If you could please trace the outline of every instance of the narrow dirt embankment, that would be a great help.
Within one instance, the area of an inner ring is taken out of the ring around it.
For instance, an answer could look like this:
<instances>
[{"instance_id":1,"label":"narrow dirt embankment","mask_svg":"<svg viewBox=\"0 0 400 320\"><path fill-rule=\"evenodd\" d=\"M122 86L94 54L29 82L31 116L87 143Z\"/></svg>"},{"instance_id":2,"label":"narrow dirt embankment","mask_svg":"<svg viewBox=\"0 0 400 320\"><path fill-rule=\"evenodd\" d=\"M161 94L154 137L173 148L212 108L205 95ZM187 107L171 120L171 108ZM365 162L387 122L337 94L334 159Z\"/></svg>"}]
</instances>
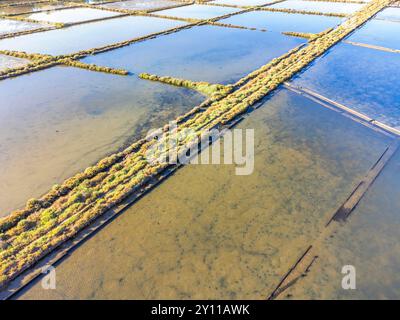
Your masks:
<instances>
[{"instance_id":1,"label":"narrow dirt embankment","mask_svg":"<svg viewBox=\"0 0 400 320\"><path fill-rule=\"evenodd\" d=\"M168 129L168 125L163 128L164 132L160 139L143 139L135 143L123 151L107 157L95 165L54 187L40 199L30 199L24 209L16 211L0 221L0 287L4 288L13 279L89 225L96 219L147 184L152 183L153 179L169 168L169 164L147 161L146 155L149 149L158 150L156 155L162 156L172 151L177 154L185 153L193 144L197 144L199 138L206 130L230 123L238 116L247 111L254 104L305 67L335 44L364 23L383 8L392 2L388 0L375 0L365 6L335 29L328 32L306 46L300 47L272 61L244 78L234 86L234 91L209 101L177 119L177 127L171 134ZM192 133L173 146L174 150L162 147L168 139L175 139L178 134L189 127Z\"/></svg>"}]
</instances>

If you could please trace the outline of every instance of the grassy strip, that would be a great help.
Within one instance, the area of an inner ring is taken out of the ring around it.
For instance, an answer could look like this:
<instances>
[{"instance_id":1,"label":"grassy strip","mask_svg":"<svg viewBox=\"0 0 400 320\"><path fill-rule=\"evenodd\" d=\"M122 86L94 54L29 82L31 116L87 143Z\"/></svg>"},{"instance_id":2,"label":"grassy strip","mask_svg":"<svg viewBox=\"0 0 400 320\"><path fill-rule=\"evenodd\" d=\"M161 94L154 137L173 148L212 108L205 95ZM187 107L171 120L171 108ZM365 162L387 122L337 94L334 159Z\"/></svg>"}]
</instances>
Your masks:
<instances>
[{"instance_id":1,"label":"grassy strip","mask_svg":"<svg viewBox=\"0 0 400 320\"><path fill-rule=\"evenodd\" d=\"M2 15L4 16L0 16L1 19L1 17L5 19L20 21L25 22L39 24L41 25L46 24L51 25L57 28L62 28L66 25L62 23L57 23L40 21L23 17L21 16L8 16Z\"/></svg>"},{"instance_id":2,"label":"grassy strip","mask_svg":"<svg viewBox=\"0 0 400 320\"><path fill-rule=\"evenodd\" d=\"M257 7L256 10L259 10L273 12L279 12L297 14L317 15L335 17L347 17L348 15L349 14L339 13L326 13L314 11L300 10L293 9L275 8L261 7Z\"/></svg>"},{"instance_id":3,"label":"grassy strip","mask_svg":"<svg viewBox=\"0 0 400 320\"><path fill-rule=\"evenodd\" d=\"M308 41L313 41L322 36L332 31L334 29L332 28L328 28L328 29L319 33L310 33L292 32L282 32L282 34L289 36L304 38L310 40Z\"/></svg>"},{"instance_id":4,"label":"grassy strip","mask_svg":"<svg viewBox=\"0 0 400 320\"><path fill-rule=\"evenodd\" d=\"M0 40L2 39L15 37L25 35L39 32L48 31L54 29L54 27L44 27L42 28L35 29L31 30L27 30L18 32L4 34L0 35Z\"/></svg>"},{"instance_id":5,"label":"grassy strip","mask_svg":"<svg viewBox=\"0 0 400 320\"><path fill-rule=\"evenodd\" d=\"M231 28L242 29L256 31L260 31L264 32L268 30L266 29L261 29L249 27L242 26L230 24L223 23L217 22L209 22L210 25L213 25L223 27Z\"/></svg>"},{"instance_id":6,"label":"grassy strip","mask_svg":"<svg viewBox=\"0 0 400 320\"><path fill-rule=\"evenodd\" d=\"M89 64L74 60L68 59L61 59L57 61L61 63L64 65L85 69L92 71L102 72L107 73L121 75L128 75L129 73L127 70L110 68L110 67L99 66L95 64Z\"/></svg>"},{"instance_id":7,"label":"grassy strip","mask_svg":"<svg viewBox=\"0 0 400 320\"><path fill-rule=\"evenodd\" d=\"M5 55L31 60L32 62L24 66L15 68L11 68L0 72L0 79L4 79L9 77L13 77L24 74L39 70L42 70L53 66L62 64L68 66L81 68L93 71L103 72L113 74L124 75L128 75L129 72L126 70L100 66L93 64L88 64L65 57L47 55L43 54L32 54L24 52L16 51L0 50L0 53Z\"/></svg>"},{"instance_id":8,"label":"grassy strip","mask_svg":"<svg viewBox=\"0 0 400 320\"><path fill-rule=\"evenodd\" d=\"M207 82L196 82L172 77L164 76L159 76L146 73L140 73L139 77L147 80L160 82L176 86L184 87L195 90L211 98L211 99L220 98L221 96L225 96L232 91L232 86L227 86L219 84L211 84Z\"/></svg>"},{"instance_id":9,"label":"grassy strip","mask_svg":"<svg viewBox=\"0 0 400 320\"><path fill-rule=\"evenodd\" d=\"M198 141L194 138L201 137L205 130L227 123L246 111L257 101L275 89L361 25L391 1L388 0L375 0L342 24L304 47L296 50L275 62L261 68L256 75L243 82L243 85L222 99L212 102L206 109L197 107L186 116L178 118L180 125L170 134L165 126L159 139L143 139L123 151L105 159L65 182L60 186L56 186L40 200L30 200L23 211L16 212L0 221L0 237L2 244L0 251L0 287L5 285L19 274L74 235L108 210L136 191L164 170L168 165L156 162L148 162L146 156L149 150L153 150L155 156L166 156L173 150L179 155L185 154ZM165 143L171 139L178 141L173 146ZM190 135L181 135L188 128L193 130Z\"/></svg>"},{"instance_id":10,"label":"grassy strip","mask_svg":"<svg viewBox=\"0 0 400 320\"><path fill-rule=\"evenodd\" d=\"M303 38L310 40L315 39L313 38L317 37L317 34L311 33L293 32L282 32L282 34L289 36Z\"/></svg>"}]
</instances>

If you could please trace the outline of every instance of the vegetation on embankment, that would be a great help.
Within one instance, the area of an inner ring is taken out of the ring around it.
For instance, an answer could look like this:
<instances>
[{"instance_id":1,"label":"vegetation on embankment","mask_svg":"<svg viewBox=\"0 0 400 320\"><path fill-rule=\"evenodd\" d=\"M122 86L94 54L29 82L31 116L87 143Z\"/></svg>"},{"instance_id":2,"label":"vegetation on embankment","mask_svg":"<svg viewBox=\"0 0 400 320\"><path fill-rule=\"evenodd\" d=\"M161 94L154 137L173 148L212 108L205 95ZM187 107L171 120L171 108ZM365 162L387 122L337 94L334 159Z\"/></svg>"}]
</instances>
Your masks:
<instances>
[{"instance_id":1,"label":"vegetation on embankment","mask_svg":"<svg viewBox=\"0 0 400 320\"><path fill-rule=\"evenodd\" d=\"M64 23L54 22L48 22L31 19L24 16L0 16L6 19L19 21L23 22L34 23L39 25L43 25L46 24L51 25L57 28L61 28L65 27L65 25Z\"/></svg>"},{"instance_id":2,"label":"vegetation on embankment","mask_svg":"<svg viewBox=\"0 0 400 320\"><path fill-rule=\"evenodd\" d=\"M186 29L201 25L210 24L220 19L224 19L234 15L250 11L246 9L246 10L231 13L221 16L206 20L184 19L176 17L176 20L195 21L187 24L162 31L157 32L143 36L105 46L83 50L71 54L58 56L54 57L55 60L64 59L77 60L86 57L86 56L101 53L123 47L131 44L160 36L174 33ZM39 64L36 61L22 68L15 68L7 70L7 73L3 73L0 77L1 81L10 77L14 77L28 73L44 69L60 63L56 62L52 64L47 63ZM153 14L147 13L143 13L144 16L154 16ZM171 20L171 17L167 18Z\"/></svg>"},{"instance_id":3,"label":"vegetation on embankment","mask_svg":"<svg viewBox=\"0 0 400 320\"><path fill-rule=\"evenodd\" d=\"M166 76L159 76L151 74L145 73L140 73L139 77L147 80L160 82L176 86L188 88L199 92L213 99L218 99L226 95L232 91L232 86L227 86L219 84L211 84L207 82L198 82L182 79Z\"/></svg>"},{"instance_id":4,"label":"vegetation on embankment","mask_svg":"<svg viewBox=\"0 0 400 320\"><path fill-rule=\"evenodd\" d=\"M0 35L0 40L2 39L14 37L40 32L47 31L54 29L54 27L50 27L43 27L35 29L22 31L8 33Z\"/></svg>"},{"instance_id":5,"label":"vegetation on embankment","mask_svg":"<svg viewBox=\"0 0 400 320\"><path fill-rule=\"evenodd\" d=\"M127 75L130 73L126 70L120 69L116 69L108 67L99 66L94 64L88 64L65 57L61 56L54 56L43 54L32 54L20 51L16 51L0 50L0 54L26 59L32 61L24 66L14 68L10 68L0 72L0 80L21 75L35 71L41 70L57 65L64 65L81 68L93 71L102 72L120 75Z\"/></svg>"},{"instance_id":6,"label":"vegetation on embankment","mask_svg":"<svg viewBox=\"0 0 400 320\"><path fill-rule=\"evenodd\" d=\"M304 38L310 40L314 39L317 35L313 33L309 33L295 32L282 32L282 34L295 37Z\"/></svg>"},{"instance_id":7,"label":"vegetation on embankment","mask_svg":"<svg viewBox=\"0 0 400 320\"><path fill-rule=\"evenodd\" d=\"M335 17L347 17L348 15L349 14L341 13L333 13L313 11L305 10L290 9L280 8L260 7L259 7L255 9L257 10L273 12L279 12L295 14L299 14L316 15L326 16Z\"/></svg>"},{"instance_id":8,"label":"vegetation on embankment","mask_svg":"<svg viewBox=\"0 0 400 320\"><path fill-rule=\"evenodd\" d=\"M80 68L85 69L92 71L101 72L120 75L128 75L129 73L127 70L110 68L110 67L99 66L95 64L90 64L84 63L80 61L69 59L62 59L58 60L58 62L64 65Z\"/></svg>"},{"instance_id":9,"label":"vegetation on embankment","mask_svg":"<svg viewBox=\"0 0 400 320\"><path fill-rule=\"evenodd\" d=\"M282 32L282 34L290 36L304 38L310 40L308 41L313 41L331 31L334 28L330 28L326 30L319 33L311 33L293 32Z\"/></svg>"},{"instance_id":10,"label":"vegetation on embankment","mask_svg":"<svg viewBox=\"0 0 400 320\"><path fill-rule=\"evenodd\" d=\"M186 154L187 150L197 144L198 140L206 130L226 124L248 110L251 106L309 64L387 5L390 0L374 0L338 27L305 46L296 50L253 73L252 77L245 77L240 87L225 97L209 104L207 108L195 108L187 114L178 118L178 127L170 133L167 125L163 129L163 135L157 139L143 139L123 151L109 157L64 182L61 186L56 186L40 199L31 199L24 209L13 213L0 221L0 288L6 284L50 252L72 237L108 210L138 190L168 167L167 163L148 161L147 155L149 150L155 151L154 156L168 155L173 150L179 155ZM170 139L177 139L177 144L165 144ZM181 135L188 128L192 129L190 135Z\"/></svg>"}]
</instances>

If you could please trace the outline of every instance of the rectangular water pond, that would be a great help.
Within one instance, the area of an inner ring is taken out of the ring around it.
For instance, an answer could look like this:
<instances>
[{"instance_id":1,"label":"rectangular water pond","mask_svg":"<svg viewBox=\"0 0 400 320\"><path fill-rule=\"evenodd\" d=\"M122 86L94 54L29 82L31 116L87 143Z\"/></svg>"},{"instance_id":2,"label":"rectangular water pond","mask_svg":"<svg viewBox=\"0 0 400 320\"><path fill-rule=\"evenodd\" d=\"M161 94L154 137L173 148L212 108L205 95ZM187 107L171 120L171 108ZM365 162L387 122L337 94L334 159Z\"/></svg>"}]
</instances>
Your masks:
<instances>
[{"instance_id":1,"label":"rectangular water pond","mask_svg":"<svg viewBox=\"0 0 400 320\"><path fill-rule=\"evenodd\" d=\"M163 8L182 4L182 2L170 0L127 0L129 1L114 2L98 5L104 8L120 9L131 10L146 10L161 9Z\"/></svg>"},{"instance_id":2,"label":"rectangular water pond","mask_svg":"<svg viewBox=\"0 0 400 320\"><path fill-rule=\"evenodd\" d=\"M292 81L293 85L304 87L315 91L335 101L395 128L400 129L400 84L398 80L400 76L400 54L387 52L342 43L329 50L327 54L313 62L310 67L300 74Z\"/></svg>"},{"instance_id":3,"label":"rectangular water pond","mask_svg":"<svg viewBox=\"0 0 400 320\"><path fill-rule=\"evenodd\" d=\"M0 216L4 216L14 209L23 206L28 199L39 196L50 189L53 184L61 182L130 142L144 136L150 128L157 128L189 110L203 101L204 97L190 90L144 81L132 76L120 76L66 67L56 67L27 75L1 81L0 90Z\"/></svg>"},{"instance_id":4,"label":"rectangular water pond","mask_svg":"<svg viewBox=\"0 0 400 320\"><path fill-rule=\"evenodd\" d=\"M0 71L3 71L7 69L12 68L21 67L29 63L29 60L18 58L1 54L0 55Z\"/></svg>"},{"instance_id":5,"label":"rectangular water pond","mask_svg":"<svg viewBox=\"0 0 400 320\"><path fill-rule=\"evenodd\" d=\"M239 11L240 9L225 7L204 5L193 4L195 5L186 6L170 9L158 11L154 12L157 14L169 16L174 17L184 18L199 19L209 19L235 12Z\"/></svg>"},{"instance_id":6,"label":"rectangular water pond","mask_svg":"<svg viewBox=\"0 0 400 320\"><path fill-rule=\"evenodd\" d=\"M68 4L64 4L55 2L52 3L51 2L47 3L42 3L30 4L14 6L2 7L0 7L0 14L5 14L14 15L43 10L48 10L65 7Z\"/></svg>"},{"instance_id":7,"label":"rectangular water pond","mask_svg":"<svg viewBox=\"0 0 400 320\"><path fill-rule=\"evenodd\" d=\"M26 18L41 21L55 23L73 23L93 20L110 17L117 16L121 14L119 13L109 11L87 8L72 8L70 9L66 9L53 11L49 11L30 14L25 16Z\"/></svg>"},{"instance_id":8,"label":"rectangular water pond","mask_svg":"<svg viewBox=\"0 0 400 320\"><path fill-rule=\"evenodd\" d=\"M253 28L265 29L269 31L280 32L285 32L290 31L294 32L317 33L321 32L329 28L334 27L342 22L343 18L313 15L309 15L277 12L255 11L233 16L219 21L219 22L224 23Z\"/></svg>"},{"instance_id":9,"label":"rectangular water pond","mask_svg":"<svg viewBox=\"0 0 400 320\"><path fill-rule=\"evenodd\" d=\"M254 129L254 172L247 176L236 176L234 165L187 165L136 203L119 217L76 250L57 267L57 290L43 290L39 282L21 296L26 299L120 299L265 299L330 218L385 150L388 140L374 131L296 94L282 90L238 125L239 129Z\"/></svg>"},{"instance_id":10,"label":"rectangular water pond","mask_svg":"<svg viewBox=\"0 0 400 320\"><path fill-rule=\"evenodd\" d=\"M10 39L4 39L0 41L0 49L4 49L22 51L33 53L45 53L54 55L69 54L87 49L104 46L122 41L128 40L180 26L185 24L184 22L172 20L148 17L132 16L72 26L67 28L26 35Z\"/></svg>"},{"instance_id":11,"label":"rectangular water pond","mask_svg":"<svg viewBox=\"0 0 400 320\"><path fill-rule=\"evenodd\" d=\"M229 5L246 6L258 6L270 3L276 1L274 0L213 0L215 1L211 1L208 3L213 4Z\"/></svg>"},{"instance_id":12,"label":"rectangular water pond","mask_svg":"<svg viewBox=\"0 0 400 320\"><path fill-rule=\"evenodd\" d=\"M396 8L392 7L391 8L387 8L378 13L375 17L377 19L391 20L392 21L400 22L400 7Z\"/></svg>"},{"instance_id":13,"label":"rectangular water pond","mask_svg":"<svg viewBox=\"0 0 400 320\"><path fill-rule=\"evenodd\" d=\"M146 72L159 75L170 76L198 81L206 81L214 83L232 83L275 58L285 53L291 49L306 41L302 39L290 37L279 34L213 26L199 26L143 42L133 44L129 46L83 59L84 62L126 69L134 73Z\"/></svg>"},{"instance_id":14,"label":"rectangular water pond","mask_svg":"<svg viewBox=\"0 0 400 320\"><path fill-rule=\"evenodd\" d=\"M326 240L323 249L320 253L320 257L305 278L298 282L288 293L295 299L354 299L359 300L372 299L385 300L389 299L396 300L400 299L400 248L398 240L400 239L400 169L400 151L395 156L387 165L348 220L333 237ZM356 269L356 290L343 290L341 286L343 276L341 272L343 265L353 265Z\"/></svg>"},{"instance_id":15,"label":"rectangular water pond","mask_svg":"<svg viewBox=\"0 0 400 320\"><path fill-rule=\"evenodd\" d=\"M0 18L0 36L6 34L19 32L38 29L43 27L47 25L44 24L27 22L8 19L4 19Z\"/></svg>"},{"instance_id":16,"label":"rectangular water pond","mask_svg":"<svg viewBox=\"0 0 400 320\"><path fill-rule=\"evenodd\" d=\"M288 0L283 2L282 2L268 6L271 8L300 10L318 12L325 13L329 13L350 14L361 9L365 5L363 4L350 3L330 2L298 0Z\"/></svg>"},{"instance_id":17,"label":"rectangular water pond","mask_svg":"<svg viewBox=\"0 0 400 320\"><path fill-rule=\"evenodd\" d=\"M348 39L350 41L358 42L390 48L391 49L400 50L400 22L389 21L373 19L369 21L361 28L355 31Z\"/></svg>"}]
</instances>

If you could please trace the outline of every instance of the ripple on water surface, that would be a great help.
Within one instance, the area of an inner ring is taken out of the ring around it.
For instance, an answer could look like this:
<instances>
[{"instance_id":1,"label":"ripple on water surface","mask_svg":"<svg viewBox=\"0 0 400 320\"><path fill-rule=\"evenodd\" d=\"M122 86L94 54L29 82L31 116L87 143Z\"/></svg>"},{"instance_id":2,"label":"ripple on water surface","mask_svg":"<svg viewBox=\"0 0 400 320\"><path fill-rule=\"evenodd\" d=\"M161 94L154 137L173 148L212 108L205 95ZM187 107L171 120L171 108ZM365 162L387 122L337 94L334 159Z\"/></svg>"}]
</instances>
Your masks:
<instances>
[{"instance_id":1,"label":"ripple on water surface","mask_svg":"<svg viewBox=\"0 0 400 320\"><path fill-rule=\"evenodd\" d=\"M180 298L221 299L233 298L246 299L262 299L267 296L336 210L345 200L386 148L388 140L375 132L335 112L324 108L305 98L282 89L237 127L255 130L255 170L250 176L236 176L233 165L194 165L185 167L140 200L109 225L85 243L57 267L57 290L43 290L38 283L24 293L23 298L110 298L157 299Z\"/></svg>"}]
</instances>

